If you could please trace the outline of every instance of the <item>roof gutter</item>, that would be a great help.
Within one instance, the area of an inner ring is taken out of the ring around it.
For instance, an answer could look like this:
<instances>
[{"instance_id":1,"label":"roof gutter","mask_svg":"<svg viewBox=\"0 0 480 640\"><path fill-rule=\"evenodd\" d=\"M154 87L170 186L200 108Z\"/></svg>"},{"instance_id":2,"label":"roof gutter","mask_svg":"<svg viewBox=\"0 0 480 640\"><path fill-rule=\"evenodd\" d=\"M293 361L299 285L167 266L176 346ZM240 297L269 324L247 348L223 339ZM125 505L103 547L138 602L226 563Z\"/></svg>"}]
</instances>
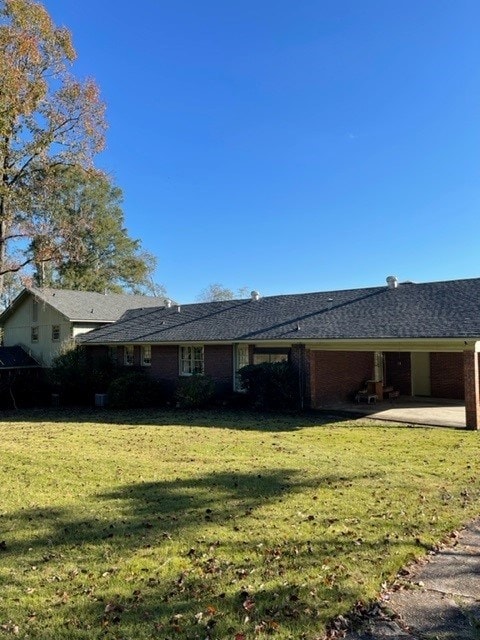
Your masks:
<instances>
[{"instance_id":1,"label":"roof gutter","mask_svg":"<svg viewBox=\"0 0 480 640\"><path fill-rule=\"evenodd\" d=\"M219 340L205 340L199 339L157 342L145 340L140 341L132 340L106 341L98 342L89 341L87 332L76 338L85 338L78 341L84 346L121 346L125 344L161 346L176 346L180 344L231 345L240 343L272 347L272 346L285 347L302 344L313 351L383 351L406 352L416 351L427 352L452 352L471 351L480 352L480 336L461 338L405 338L353 339L349 340L341 339L330 339L316 340L310 339L278 340L274 339L268 340L241 339Z\"/></svg>"}]
</instances>

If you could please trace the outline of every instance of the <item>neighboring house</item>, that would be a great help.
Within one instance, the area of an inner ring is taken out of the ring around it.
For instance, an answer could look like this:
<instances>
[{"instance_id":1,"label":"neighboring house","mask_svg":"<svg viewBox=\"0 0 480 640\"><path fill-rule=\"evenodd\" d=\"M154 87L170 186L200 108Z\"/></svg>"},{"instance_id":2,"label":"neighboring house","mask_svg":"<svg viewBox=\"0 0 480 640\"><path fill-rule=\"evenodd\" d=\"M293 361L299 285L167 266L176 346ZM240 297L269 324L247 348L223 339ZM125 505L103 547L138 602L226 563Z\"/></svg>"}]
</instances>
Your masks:
<instances>
[{"instance_id":1,"label":"neighboring house","mask_svg":"<svg viewBox=\"0 0 480 640\"><path fill-rule=\"evenodd\" d=\"M43 366L49 367L54 357L73 344L76 337L95 328L112 323L117 320L129 309L143 307L159 306L164 301L154 297L111 293L103 294L92 292L51 289L25 288L0 316L0 325L3 330L3 343L4 347L20 346Z\"/></svg>"},{"instance_id":2,"label":"neighboring house","mask_svg":"<svg viewBox=\"0 0 480 640\"><path fill-rule=\"evenodd\" d=\"M317 409L339 400L352 399L368 379L381 397L383 387L391 387L406 396L461 399L465 401L467 424L471 429L480 427L480 407L477 352L480 348L480 279L425 283L399 283L395 277L388 277L387 286L359 289L267 297L261 298L253 291L251 299L204 303L129 311L114 323L82 336L80 340L93 356L109 351L127 367L135 365L143 367L155 377L173 386L180 377L195 373L211 375L219 390L238 389L236 371L246 364L269 361L289 360L296 369L304 405Z\"/></svg>"}]
</instances>

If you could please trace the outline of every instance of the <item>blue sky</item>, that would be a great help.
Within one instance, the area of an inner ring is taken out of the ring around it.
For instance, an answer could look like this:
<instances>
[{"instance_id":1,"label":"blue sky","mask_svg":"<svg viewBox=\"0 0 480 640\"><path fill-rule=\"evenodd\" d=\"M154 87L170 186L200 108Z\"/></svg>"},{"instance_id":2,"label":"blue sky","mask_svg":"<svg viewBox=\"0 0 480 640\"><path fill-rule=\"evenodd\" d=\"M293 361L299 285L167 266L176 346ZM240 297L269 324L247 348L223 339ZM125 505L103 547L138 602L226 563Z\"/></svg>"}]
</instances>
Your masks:
<instances>
[{"instance_id":1,"label":"blue sky","mask_svg":"<svg viewBox=\"0 0 480 640\"><path fill-rule=\"evenodd\" d=\"M402 280L427 281L480 276L480 37L480 3L476 0L148 0L45 0L44 4L56 22L71 29L78 56L74 69L76 76L96 78L106 105L109 125L107 148L96 163L110 172L125 194L124 207L128 231L158 258L157 279L177 301L192 302L206 286L217 281L230 288L258 289L264 295L381 285L390 273Z\"/></svg>"}]
</instances>

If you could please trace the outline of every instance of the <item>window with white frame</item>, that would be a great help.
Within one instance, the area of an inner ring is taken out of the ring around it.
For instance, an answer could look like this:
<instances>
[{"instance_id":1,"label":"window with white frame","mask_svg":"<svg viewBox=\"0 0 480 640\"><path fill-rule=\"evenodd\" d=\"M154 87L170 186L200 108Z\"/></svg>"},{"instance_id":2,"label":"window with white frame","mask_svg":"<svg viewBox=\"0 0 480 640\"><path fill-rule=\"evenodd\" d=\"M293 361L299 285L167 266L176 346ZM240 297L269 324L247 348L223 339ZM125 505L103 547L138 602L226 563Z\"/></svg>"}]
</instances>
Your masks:
<instances>
[{"instance_id":1,"label":"window with white frame","mask_svg":"<svg viewBox=\"0 0 480 640\"><path fill-rule=\"evenodd\" d=\"M31 341L32 343L40 341L39 340L39 327L37 326L32 326L31 329Z\"/></svg>"},{"instance_id":2,"label":"window with white frame","mask_svg":"<svg viewBox=\"0 0 480 640\"><path fill-rule=\"evenodd\" d=\"M204 374L204 346L180 346L179 353L179 363L180 375Z\"/></svg>"},{"instance_id":3,"label":"window with white frame","mask_svg":"<svg viewBox=\"0 0 480 640\"><path fill-rule=\"evenodd\" d=\"M271 363L288 362L289 358L288 350L284 351L274 349L270 350L267 349L263 350L263 349L253 353L253 364Z\"/></svg>"},{"instance_id":4,"label":"window with white frame","mask_svg":"<svg viewBox=\"0 0 480 640\"><path fill-rule=\"evenodd\" d=\"M124 350L124 365L128 366L132 366L134 363L134 349L133 345L125 345Z\"/></svg>"},{"instance_id":5,"label":"window with white frame","mask_svg":"<svg viewBox=\"0 0 480 640\"><path fill-rule=\"evenodd\" d=\"M144 366L151 366L151 346L149 345L142 345L141 352L141 365Z\"/></svg>"},{"instance_id":6,"label":"window with white frame","mask_svg":"<svg viewBox=\"0 0 480 640\"><path fill-rule=\"evenodd\" d=\"M52 329L51 338L53 342L56 342L60 340L60 325L52 325Z\"/></svg>"},{"instance_id":7,"label":"window with white frame","mask_svg":"<svg viewBox=\"0 0 480 640\"><path fill-rule=\"evenodd\" d=\"M235 365L234 388L235 391L244 391L241 383L241 379L238 372L241 368L249 364L249 349L248 345L244 344L235 344L234 359Z\"/></svg>"}]
</instances>

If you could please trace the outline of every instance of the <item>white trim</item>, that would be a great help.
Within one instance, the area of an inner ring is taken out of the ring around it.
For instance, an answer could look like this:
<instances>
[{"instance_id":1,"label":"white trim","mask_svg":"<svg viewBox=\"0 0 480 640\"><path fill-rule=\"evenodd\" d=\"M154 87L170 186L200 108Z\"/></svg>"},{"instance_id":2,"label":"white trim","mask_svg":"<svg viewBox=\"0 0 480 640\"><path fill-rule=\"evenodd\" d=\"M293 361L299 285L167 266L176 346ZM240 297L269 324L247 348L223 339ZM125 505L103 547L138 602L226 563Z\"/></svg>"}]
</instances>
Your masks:
<instances>
[{"instance_id":1,"label":"white trim","mask_svg":"<svg viewBox=\"0 0 480 640\"><path fill-rule=\"evenodd\" d=\"M124 366L133 366L134 362L134 346L133 344L129 344L127 345L123 345L124 351L123 358L123 362ZM128 352L129 354L131 349L131 362L130 360L127 356Z\"/></svg>"},{"instance_id":2,"label":"white trim","mask_svg":"<svg viewBox=\"0 0 480 640\"><path fill-rule=\"evenodd\" d=\"M471 337L443 338L410 338L398 339L390 338L346 340L337 339L323 340L305 339L293 340L288 342L278 340L248 342L251 346L258 347L289 348L295 345L300 344L305 345L309 350L318 351L387 351L405 352L414 351L462 352L467 350L480 352L480 336ZM197 346L197 343L166 341L153 342L154 346ZM86 340L81 343L86 346L123 346L122 342L91 342ZM216 345L234 345L238 341L226 340L218 340L199 343L203 346ZM135 345L147 344L139 341Z\"/></svg>"},{"instance_id":3,"label":"white trim","mask_svg":"<svg viewBox=\"0 0 480 640\"><path fill-rule=\"evenodd\" d=\"M151 345L149 344L144 344L146 345L141 345L140 350L141 348L141 366L143 367L147 367L151 366L152 350ZM145 359L145 350L148 349L149 351L149 357L147 362Z\"/></svg>"},{"instance_id":4,"label":"white trim","mask_svg":"<svg viewBox=\"0 0 480 640\"><path fill-rule=\"evenodd\" d=\"M400 352L420 351L433 352L461 352L465 350L475 350L475 345L479 343L474 339L463 338L415 339L366 339L354 341L338 340L326 342L317 342L310 345L307 340L305 343L310 350L317 351L378 351L387 352L391 351Z\"/></svg>"}]
</instances>

